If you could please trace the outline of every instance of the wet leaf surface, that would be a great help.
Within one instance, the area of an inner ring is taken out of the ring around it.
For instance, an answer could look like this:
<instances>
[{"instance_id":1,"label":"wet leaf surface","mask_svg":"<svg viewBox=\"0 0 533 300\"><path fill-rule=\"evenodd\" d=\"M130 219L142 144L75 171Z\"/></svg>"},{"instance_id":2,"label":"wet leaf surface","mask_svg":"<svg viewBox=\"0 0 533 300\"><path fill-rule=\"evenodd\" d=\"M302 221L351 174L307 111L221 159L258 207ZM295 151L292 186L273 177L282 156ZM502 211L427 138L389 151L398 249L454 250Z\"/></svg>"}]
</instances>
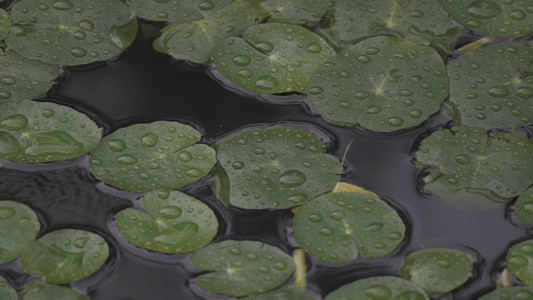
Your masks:
<instances>
[{"instance_id":1,"label":"wet leaf surface","mask_svg":"<svg viewBox=\"0 0 533 300\"><path fill-rule=\"evenodd\" d=\"M218 229L218 221L213 211L199 200L177 191L155 191L147 194L140 200L147 214L134 209L128 208L119 212L116 217L116 226L129 242L144 248L164 253L182 253L192 251L204 246L212 240Z\"/></svg>"},{"instance_id":2,"label":"wet leaf surface","mask_svg":"<svg viewBox=\"0 0 533 300\"><path fill-rule=\"evenodd\" d=\"M287 208L303 204L315 197L331 190L339 179L342 166L337 158L326 153L326 147L325 142L309 131L279 126L263 129L245 129L216 143L218 163L214 171L215 179L212 185L217 198L230 205L246 209Z\"/></svg>"},{"instance_id":3,"label":"wet leaf surface","mask_svg":"<svg viewBox=\"0 0 533 300\"><path fill-rule=\"evenodd\" d=\"M19 256L21 252L27 245L35 240L40 228L40 224L37 216L34 211L27 206L17 202L11 201L0 201L0 263L4 263L12 260Z\"/></svg>"},{"instance_id":4,"label":"wet leaf surface","mask_svg":"<svg viewBox=\"0 0 533 300\"><path fill-rule=\"evenodd\" d=\"M20 262L23 270L27 273L34 276L42 276L45 281L49 283L62 284L73 282L84 278L96 272L105 262L109 254L109 250L106 241L98 235L87 231L72 229L61 229L47 234L27 246L22 252Z\"/></svg>"},{"instance_id":5,"label":"wet leaf surface","mask_svg":"<svg viewBox=\"0 0 533 300\"><path fill-rule=\"evenodd\" d=\"M98 125L87 116L69 107L51 103L26 100L13 103L7 103L0 105L0 157L13 161L30 163L47 162L70 159L84 155L94 149L100 140L101 136Z\"/></svg>"},{"instance_id":6,"label":"wet leaf surface","mask_svg":"<svg viewBox=\"0 0 533 300\"><path fill-rule=\"evenodd\" d=\"M172 1L150 0L129 0L129 2L136 15L141 18L154 21L177 22L186 22L191 21L205 17L215 12L225 6L232 2L229 0L188 0Z\"/></svg>"},{"instance_id":7,"label":"wet leaf surface","mask_svg":"<svg viewBox=\"0 0 533 300\"><path fill-rule=\"evenodd\" d=\"M459 250L443 248L434 248L432 249L425 249L406 255L403 260L400 270L401 276L409 280L422 288L430 295L443 294L452 291L465 283L471 277L473 270L473 262L471 257L467 254Z\"/></svg>"},{"instance_id":8,"label":"wet leaf surface","mask_svg":"<svg viewBox=\"0 0 533 300\"><path fill-rule=\"evenodd\" d=\"M66 300L89 300L89 297L82 293L71 288L72 287L50 284L40 281L33 281L28 283L19 294L21 300L59 300L57 299Z\"/></svg>"},{"instance_id":9,"label":"wet leaf surface","mask_svg":"<svg viewBox=\"0 0 533 300\"><path fill-rule=\"evenodd\" d=\"M216 161L214 150L205 144L196 144L200 139L200 133L191 127L177 122L163 121L158 121L148 124L137 124L122 128L105 137L94 151L90 155L90 169L97 178L112 186L129 191L146 192L161 189L175 189L196 181L208 174Z\"/></svg>"},{"instance_id":10,"label":"wet leaf surface","mask_svg":"<svg viewBox=\"0 0 533 300\"><path fill-rule=\"evenodd\" d=\"M316 296L308 292L304 289L296 287L292 285L285 285L281 287L266 293L249 296L241 299L246 300L269 300L273 299L280 300L319 300Z\"/></svg>"},{"instance_id":11,"label":"wet leaf surface","mask_svg":"<svg viewBox=\"0 0 533 300\"><path fill-rule=\"evenodd\" d=\"M325 15L330 6L330 0L252 0L251 2L261 9L265 11L265 14L269 16L268 22L274 22L295 24L318 23L323 15Z\"/></svg>"},{"instance_id":12,"label":"wet leaf surface","mask_svg":"<svg viewBox=\"0 0 533 300\"><path fill-rule=\"evenodd\" d=\"M351 299L358 299L403 300L429 300L429 298L422 289L409 281L401 278L389 276L382 276L378 277L372 277L359 280L349 284L344 285L340 288L331 293L325 297L325 300Z\"/></svg>"},{"instance_id":13,"label":"wet leaf surface","mask_svg":"<svg viewBox=\"0 0 533 300\"><path fill-rule=\"evenodd\" d=\"M194 252L189 259L190 264L197 269L211 272L200 275L195 278L195 284L204 290L215 293L238 297L253 294L263 293L273 289L285 282L294 271L295 267L292 258L278 248L261 242L247 241L226 240L221 242L211 244Z\"/></svg>"},{"instance_id":14,"label":"wet leaf surface","mask_svg":"<svg viewBox=\"0 0 533 300\"><path fill-rule=\"evenodd\" d=\"M16 291L9 283L4 277L0 276L0 299L7 300L18 300L17 292Z\"/></svg>"},{"instance_id":15,"label":"wet leaf surface","mask_svg":"<svg viewBox=\"0 0 533 300\"><path fill-rule=\"evenodd\" d=\"M0 9L0 40L4 40L7 36L9 32L11 25L11 19L10 15L5 11L6 10Z\"/></svg>"},{"instance_id":16,"label":"wet leaf surface","mask_svg":"<svg viewBox=\"0 0 533 300\"><path fill-rule=\"evenodd\" d=\"M408 41L382 36L378 36L364 40L329 59L327 63L314 74L306 89L308 99L314 111L318 113L328 122L339 125L350 126L357 124L366 129L383 132L390 132L412 127L421 124L430 116L439 111L442 101L448 96L448 82L444 62L436 51L430 47L418 45Z\"/></svg>"},{"instance_id":17,"label":"wet leaf surface","mask_svg":"<svg viewBox=\"0 0 533 300\"><path fill-rule=\"evenodd\" d=\"M533 268L530 267L533 265L533 240L527 240L511 246L507 253L505 263L506 261L507 266L516 276L520 280L530 286L533 286Z\"/></svg>"},{"instance_id":18,"label":"wet leaf surface","mask_svg":"<svg viewBox=\"0 0 533 300\"><path fill-rule=\"evenodd\" d=\"M385 202L370 195L358 193L337 193L324 195L304 204L294 216L293 224L294 236L297 242L310 254L320 259L333 263L343 263L356 259L360 254L366 257L381 257L390 253L402 242L405 232L405 226L398 213Z\"/></svg>"},{"instance_id":19,"label":"wet leaf surface","mask_svg":"<svg viewBox=\"0 0 533 300\"><path fill-rule=\"evenodd\" d=\"M14 24L6 41L9 47L18 52L26 58L39 60L50 64L73 65L85 64L100 60L104 60L118 55L132 43L137 33L137 21L130 7L118 0L85 0L81 1L67 0L26 0L15 3L11 9L11 16Z\"/></svg>"},{"instance_id":20,"label":"wet leaf surface","mask_svg":"<svg viewBox=\"0 0 533 300\"><path fill-rule=\"evenodd\" d=\"M510 287L498 289L484 295L478 300L514 300L529 299L533 299L533 287L516 286L514 287Z\"/></svg>"},{"instance_id":21,"label":"wet leaf surface","mask_svg":"<svg viewBox=\"0 0 533 300\"><path fill-rule=\"evenodd\" d=\"M521 221L527 224L533 225L533 188L528 188L524 193L519 196L514 205L514 211L517 218Z\"/></svg>"},{"instance_id":22,"label":"wet leaf surface","mask_svg":"<svg viewBox=\"0 0 533 300\"><path fill-rule=\"evenodd\" d=\"M213 50L213 60L219 72L231 81L248 90L257 93L270 94L286 92L305 92L305 86L309 81L312 73L325 63L327 59L335 54L334 50L319 36L300 26L296 25L273 23L254 25L243 32L243 38L231 38L224 41Z\"/></svg>"}]
</instances>

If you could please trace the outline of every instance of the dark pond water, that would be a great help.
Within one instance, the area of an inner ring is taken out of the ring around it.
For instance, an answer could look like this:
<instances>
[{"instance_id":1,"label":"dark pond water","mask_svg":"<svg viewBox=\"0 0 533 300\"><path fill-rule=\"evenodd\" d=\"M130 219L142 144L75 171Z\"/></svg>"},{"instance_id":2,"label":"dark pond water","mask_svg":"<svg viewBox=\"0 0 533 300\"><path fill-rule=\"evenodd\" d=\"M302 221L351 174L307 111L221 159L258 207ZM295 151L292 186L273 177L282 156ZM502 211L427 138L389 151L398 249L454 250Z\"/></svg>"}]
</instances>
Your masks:
<instances>
[{"instance_id":1,"label":"dark pond water","mask_svg":"<svg viewBox=\"0 0 533 300\"><path fill-rule=\"evenodd\" d=\"M262 96L246 93L224 84L215 71L174 60L151 49L151 37L145 37L142 30L132 47L115 60L82 67L65 68L62 78L42 101L51 101L73 107L91 116L109 133L128 125L159 120L172 120L191 124L204 134L204 142L210 144L241 128L279 123L309 129L329 141L329 151L341 159L346 151L345 169L343 180L374 191L396 208L408 225L407 237L398 249L384 258L367 259L362 257L350 263L334 265L308 257L308 285L317 295L324 296L346 283L374 275L397 275L401 260L406 254L423 248L440 247L456 248L467 252L475 258L475 275L463 287L452 293L453 299L473 299L493 289L496 276L500 271L509 245L531 238L531 230L513 220L508 207L482 211L464 211L450 207L435 196L420 191L418 172L412 163L413 153L420 138L432 131L447 125L448 119L436 114L424 126L394 134L379 134L367 132L357 127L345 128L325 123L321 118L312 114L302 95ZM103 236L110 244L112 253L106 265L93 275L72 285L97 300L143 299L203 299L214 297L191 285L192 278L199 273L187 264L189 254L167 255L152 252L133 246L118 234L113 222L114 212L137 205L140 194L117 190L98 181L90 174L86 156L71 161L31 165L6 162L0 170L0 194L2 198L16 200L28 205L38 212L43 225L41 235L60 228L76 228L90 230ZM200 199L216 211L221 225L215 240L234 239L260 240L290 252L298 246L293 239L290 228L292 213L288 210L271 210L249 211L228 207L220 203L209 190L207 178L180 190ZM21 271L20 263L16 260L0 266L0 272L18 289L33 279ZM141 23L147 35L152 25ZM450 299L447 295L434 299Z\"/></svg>"}]
</instances>

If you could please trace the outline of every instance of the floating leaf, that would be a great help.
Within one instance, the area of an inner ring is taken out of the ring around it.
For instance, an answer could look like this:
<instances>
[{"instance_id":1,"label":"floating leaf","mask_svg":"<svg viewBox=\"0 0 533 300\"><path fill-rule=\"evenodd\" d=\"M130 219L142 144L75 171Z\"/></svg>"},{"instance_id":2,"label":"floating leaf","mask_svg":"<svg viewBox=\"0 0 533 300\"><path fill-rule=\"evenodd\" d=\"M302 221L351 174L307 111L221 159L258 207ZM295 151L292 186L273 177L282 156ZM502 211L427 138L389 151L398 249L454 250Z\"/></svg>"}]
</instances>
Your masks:
<instances>
[{"instance_id":1,"label":"floating leaf","mask_svg":"<svg viewBox=\"0 0 533 300\"><path fill-rule=\"evenodd\" d=\"M522 193L533 181L533 158L531 154L533 150L533 141L513 130L505 132L495 132L487 133L484 129L464 126L454 126L450 130L446 129L438 130L423 140L416 155L416 164L423 168L427 168L427 175L424 180L428 189L453 206L466 209L479 208L491 208L500 206Z\"/></svg>"},{"instance_id":2,"label":"floating leaf","mask_svg":"<svg viewBox=\"0 0 533 300\"><path fill-rule=\"evenodd\" d=\"M213 49L213 59L218 70L223 75L231 81L244 88L253 92L268 94L297 91L298 92L305 92L305 86L309 81L312 73L318 69L327 59L335 54L334 50L319 36L301 26L277 23L269 23L252 26L243 33L243 38L229 38Z\"/></svg>"},{"instance_id":3,"label":"floating leaf","mask_svg":"<svg viewBox=\"0 0 533 300\"><path fill-rule=\"evenodd\" d=\"M372 196L377 199L380 199L378 195L372 192L361 187L344 182L338 182L332 191L332 193L337 193L350 192L366 194Z\"/></svg>"},{"instance_id":4,"label":"floating leaf","mask_svg":"<svg viewBox=\"0 0 533 300\"><path fill-rule=\"evenodd\" d=\"M22 252L20 261L23 269L27 273L34 276L42 276L45 281L49 283L61 284L68 283L82 279L94 273L103 265L107 258L109 253L107 244L103 238L93 233L81 230L69 229L62 229L47 234L27 246Z\"/></svg>"},{"instance_id":5,"label":"floating leaf","mask_svg":"<svg viewBox=\"0 0 533 300\"><path fill-rule=\"evenodd\" d=\"M203 64L208 62L211 57L211 51L220 42L229 37L240 36L247 28L256 23L257 17L245 1L235 1L207 17L190 23L165 26L162 31L162 36L155 40L153 45L156 50L170 55L176 58L187 60L197 63Z\"/></svg>"},{"instance_id":6,"label":"floating leaf","mask_svg":"<svg viewBox=\"0 0 533 300\"><path fill-rule=\"evenodd\" d=\"M514 245L509 249L506 258L506 262L507 266L516 276L520 280L530 286L533 286L533 268L531 267L533 264L533 240L527 240Z\"/></svg>"},{"instance_id":7,"label":"floating leaf","mask_svg":"<svg viewBox=\"0 0 533 300\"><path fill-rule=\"evenodd\" d=\"M439 49L444 53L450 53L463 29L453 23L450 17L442 11L437 1L421 0L417 1L399 0L348 0L346 1L335 1L332 13L330 30L334 38L339 41L341 46L353 45L362 39L378 35L388 35L399 38L409 40L418 44L430 46Z\"/></svg>"},{"instance_id":8,"label":"floating leaf","mask_svg":"<svg viewBox=\"0 0 533 300\"><path fill-rule=\"evenodd\" d=\"M129 2L136 15L144 19L156 21L179 22L186 22L191 21L205 17L215 12L225 6L232 2L229 0L182 0L178 1L146 0L129 0Z\"/></svg>"},{"instance_id":9,"label":"floating leaf","mask_svg":"<svg viewBox=\"0 0 533 300\"><path fill-rule=\"evenodd\" d=\"M204 246L212 240L218 229L218 221L213 211L199 200L177 191L159 191L146 194L140 201L148 214L129 208L121 211L117 214L116 221L118 230L132 243L138 246L163 253L182 253L192 251Z\"/></svg>"},{"instance_id":10,"label":"floating leaf","mask_svg":"<svg viewBox=\"0 0 533 300\"><path fill-rule=\"evenodd\" d=\"M94 149L100 140L101 135L97 124L85 115L69 107L50 103L26 100L13 103L0 104L0 157L13 161L32 163L53 161L70 159L84 155Z\"/></svg>"},{"instance_id":11,"label":"floating leaf","mask_svg":"<svg viewBox=\"0 0 533 300\"><path fill-rule=\"evenodd\" d=\"M0 276L0 299L7 300L18 300L18 297L16 291L9 283L4 277Z\"/></svg>"},{"instance_id":12,"label":"floating leaf","mask_svg":"<svg viewBox=\"0 0 533 300\"><path fill-rule=\"evenodd\" d=\"M448 80L443 60L433 48L394 38L379 36L364 40L329 59L329 62L315 73L307 87L308 98L314 110L330 123L347 126L358 124L363 127L375 131L390 132L415 126L421 124L430 116L439 111L442 101L448 96Z\"/></svg>"},{"instance_id":13,"label":"floating leaf","mask_svg":"<svg viewBox=\"0 0 533 300\"><path fill-rule=\"evenodd\" d=\"M244 241L227 240L211 244L194 252L189 259L192 266L197 269L211 272L196 277L195 282L201 289L215 293L239 297L254 294L263 293L273 289L285 282L294 271L295 267L291 257L276 247L255 241Z\"/></svg>"},{"instance_id":14,"label":"floating leaf","mask_svg":"<svg viewBox=\"0 0 533 300\"><path fill-rule=\"evenodd\" d=\"M506 42L475 49L455 59L448 64L448 75L451 79L450 88L449 108L445 110L445 114L451 119L464 125L488 128L504 128L524 126L533 123L533 108L530 104L533 99L533 48L529 43Z\"/></svg>"},{"instance_id":15,"label":"floating leaf","mask_svg":"<svg viewBox=\"0 0 533 300\"><path fill-rule=\"evenodd\" d=\"M34 241L39 231L40 225L39 221L35 212L25 205L12 201L0 201L0 264L7 262L14 259L19 256L21 251L30 243Z\"/></svg>"},{"instance_id":16,"label":"floating leaf","mask_svg":"<svg viewBox=\"0 0 533 300\"><path fill-rule=\"evenodd\" d=\"M533 299L533 287L516 286L514 287L510 287L498 289L486 294L477 300L512 300Z\"/></svg>"},{"instance_id":17,"label":"floating leaf","mask_svg":"<svg viewBox=\"0 0 533 300\"><path fill-rule=\"evenodd\" d=\"M444 9L458 22L467 27L477 32L497 36L509 36L529 33L533 31L533 6L530 1L520 1L506 0L502 1L474 0L439 0Z\"/></svg>"},{"instance_id":18,"label":"floating leaf","mask_svg":"<svg viewBox=\"0 0 533 300\"><path fill-rule=\"evenodd\" d=\"M410 282L401 278L389 276L378 276L359 280L349 284L347 284L329 294L324 300L351 299L366 299L395 300L406 300L410 299L415 300L429 300L429 298L421 288Z\"/></svg>"},{"instance_id":19,"label":"floating leaf","mask_svg":"<svg viewBox=\"0 0 533 300\"><path fill-rule=\"evenodd\" d=\"M161 189L175 189L196 181L208 174L216 161L214 150L207 145L194 143L200 140L200 133L191 127L177 122L159 121L147 124L137 124L122 128L104 138L90 156L90 164L91 170L97 178L111 185L121 189L138 192L146 192Z\"/></svg>"},{"instance_id":20,"label":"floating leaf","mask_svg":"<svg viewBox=\"0 0 533 300\"><path fill-rule=\"evenodd\" d=\"M19 294L21 300L59 300L57 299L66 300L89 300L88 296L67 286L62 286L50 284L40 281L33 281L28 283Z\"/></svg>"},{"instance_id":21,"label":"floating leaf","mask_svg":"<svg viewBox=\"0 0 533 300\"><path fill-rule=\"evenodd\" d=\"M274 299L279 300L319 300L316 296L308 292L304 289L300 288L290 285L286 285L266 293L248 296L240 299L245 300L270 300Z\"/></svg>"},{"instance_id":22,"label":"floating leaf","mask_svg":"<svg viewBox=\"0 0 533 300\"><path fill-rule=\"evenodd\" d=\"M516 217L521 221L527 224L533 225L533 188L529 187L524 193L519 196L514 205L514 209Z\"/></svg>"},{"instance_id":23,"label":"floating leaf","mask_svg":"<svg viewBox=\"0 0 533 300\"><path fill-rule=\"evenodd\" d=\"M431 296L437 294L442 294L447 293L457 288L465 283L471 277L473 270L473 262L471 257L467 254L459 250L443 248L434 248L432 249L426 249L412 253L404 257L400 270L401 276L411 281L425 290Z\"/></svg>"},{"instance_id":24,"label":"floating leaf","mask_svg":"<svg viewBox=\"0 0 533 300\"><path fill-rule=\"evenodd\" d=\"M355 193L337 193L323 195L303 205L299 211L295 214L293 222L294 236L296 240L308 253L321 259L333 263L343 263L356 259L360 254L366 257L379 257L387 255L396 248L403 239L405 232L405 226L396 211L383 201L367 194Z\"/></svg>"},{"instance_id":25,"label":"floating leaf","mask_svg":"<svg viewBox=\"0 0 533 300\"><path fill-rule=\"evenodd\" d=\"M10 15L5 11L6 10L0 9L0 40L4 40L7 36L9 32L11 25L11 19Z\"/></svg>"},{"instance_id":26,"label":"floating leaf","mask_svg":"<svg viewBox=\"0 0 533 300\"><path fill-rule=\"evenodd\" d=\"M59 76L59 71L57 65L51 65L35 60L26 59L12 50L2 51L0 49L0 104L3 103L29 99L39 97L48 91L53 84L53 80Z\"/></svg>"},{"instance_id":27,"label":"floating leaf","mask_svg":"<svg viewBox=\"0 0 533 300\"><path fill-rule=\"evenodd\" d=\"M9 47L18 52L27 58L40 60L51 64L72 65L85 64L114 57L127 48L134 41L137 31L137 20L131 9L125 4L118 0L84 0L80 1L68 0L26 0L15 3L11 9L11 17L14 24L6 41Z\"/></svg>"},{"instance_id":28,"label":"floating leaf","mask_svg":"<svg viewBox=\"0 0 533 300\"><path fill-rule=\"evenodd\" d=\"M318 23L328 10L330 6L330 0L252 0L251 2L256 4L258 8L264 11L269 18L268 21L273 22L297 24L314 23Z\"/></svg>"},{"instance_id":29,"label":"floating leaf","mask_svg":"<svg viewBox=\"0 0 533 300\"><path fill-rule=\"evenodd\" d=\"M249 209L277 208L281 209L299 205L331 190L339 179L342 166L337 158L326 153L326 146L323 140L312 133L305 130L278 126L264 129L246 129L222 140L216 144L218 163L214 171L215 178L213 188L218 198L229 205Z\"/></svg>"}]
</instances>

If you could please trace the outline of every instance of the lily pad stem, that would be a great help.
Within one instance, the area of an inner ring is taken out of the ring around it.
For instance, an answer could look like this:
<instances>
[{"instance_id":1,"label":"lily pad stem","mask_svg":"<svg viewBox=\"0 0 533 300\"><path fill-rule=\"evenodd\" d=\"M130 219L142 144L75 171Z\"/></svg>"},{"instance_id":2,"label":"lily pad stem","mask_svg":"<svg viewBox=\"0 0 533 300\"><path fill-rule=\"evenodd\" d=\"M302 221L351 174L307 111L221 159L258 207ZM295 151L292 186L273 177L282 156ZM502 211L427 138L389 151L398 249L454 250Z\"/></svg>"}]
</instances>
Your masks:
<instances>
[{"instance_id":1,"label":"lily pad stem","mask_svg":"<svg viewBox=\"0 0 533 300\"><path fill-rule=\"evenodd\" d=\"M292 256L295 263L296 268L294 276L294 286L295 286L299 288L306 289L307 280L306 277L307 270L306 267L306 253L304 249L298 248L293 251Z\"/></svg>"}]
</instances>

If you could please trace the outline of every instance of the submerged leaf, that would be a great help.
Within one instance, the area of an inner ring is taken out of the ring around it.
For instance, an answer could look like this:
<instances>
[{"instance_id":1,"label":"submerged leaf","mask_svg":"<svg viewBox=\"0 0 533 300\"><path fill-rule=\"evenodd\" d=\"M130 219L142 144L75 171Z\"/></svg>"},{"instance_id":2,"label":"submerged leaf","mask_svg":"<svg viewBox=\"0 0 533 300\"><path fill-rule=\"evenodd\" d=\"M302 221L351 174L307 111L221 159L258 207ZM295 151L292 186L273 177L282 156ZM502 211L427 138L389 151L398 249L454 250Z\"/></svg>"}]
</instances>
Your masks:
<instances>
[{"instance_id":1,"label":"submerged leaf","mask_svg":"<svg viewBox=\"0 0 533 300\"><path fill-rule=\"evenodd\" d=\"M358 299L403 300L429 300L429 298L425 292L421 288L410 282L401 278L389 276L380 276L362 279L349 284L344 285L328 295L324 300L353 299Z\"/></svg>"},{"instance_id":2,"label":"submerged leaf","mask_svg":"<svg viewBox=\"0 0 533 300\"><path fill-rule=\"evenodd\" d=\"M4 277L0 276L0 299L5 300L18 300L17 292L16 291L9 283Z\"/></svg>"},{"instance_id":3,"label":"submerged leaf","mask_svg":"<svg viewBox=\"0 0 533 300\"><path fill-rule=\"evenodd\" d=\"M21 300L59 300L57 299L66 300L89 300L88 296L82 293L67 286L63 286L51 284L41 281L33 281L28 283L19 294Z\"/></svg>"},{"instance_id":4,"label":"submerged leaf","mask_svg":"<svg viewBox=\"0 0 533 300\"><path fill-rule=\"evenodd\" d=\"M533 268L531 267L533 264L533 240L527 240L514 245L508 250L506 257L506 262L507 266L516 276L520 280L530 286L533 286Z\"/></svg>"},{"instance_id":5,"label":"submerged leaf","mask_svg":"<svg viewBox=\"0 0 533 300\"><path fill-rule=\"evenodd\" d=\"M0 9L0 41L5 39L7 36L9 32L11 25L11 19L10 15L5 11L6 10Z\"/></svg>"},{"instance_id":6,"label":"submerged leaf","mask_svg":"<svg viewBox=\"0 0 533 300\"><path fill-rule=\"evenodd\" d=\"M519 286L510 287L498 289L486 294L477 300L512 300L533 299L533 287Z\"/></svg>"},{"instance_id":7,"label":"submerged leaf","mask_svg":"<svg viewBox=\"0 0 533 300\"><path fill-rule=\"evenodd\" d=\"M12 201L0 201L0 264L7 262L14 259L19 256L21 252L27 245L35 240L40 228L40 224L35 212L25 205Z\"/></svg>"},{"instance_id":8,"label":"submerged leaf","mask_svg":"<svg viewBox=\"0 0 533 300\"><path fill-rule=\"evenodd\" d=\"M312 133L305 130L279 126L263 129L246 129L222 140L216 144L218 163L214 171L215 178L213 188L218 198L229 205L247 209L281 208L287 208L300 205L318 196L331 190L339 179L342 166L337 158L326 153L326 146L323 140Z\"/></svg>"},{"instance_id":9,"label":"submerged leaf","mask_svg":"<svg viewBox=\"0 0 533 300\"><path fill-rule=\"evenodd\" d=\"M330 0L252 0L251 2L257 5L257 7L264 11L265 15L269 16L268 22L274 22L295 24L316 23L320 21L322 16L326 14L330 6Z\"/></svg>"},{"instance_id":10,"label":"submerged leaf","mask_svg":"<svg viewBox=\"0 0 533 300\"><path fill-rule=\"evenodd\" d=\"M396 248L403 239L405 232L405 226L397 212L383 201L370 195L358 193L335 193L321 196L303 205L294 217L293 224L294 236L296 240L308 253L321 259L333 263L343 263L356 259L360 254L366 257L381 257L387 255Z\"/></svg>"},{"instance_id":11,"label":"submerged leaf","mask_svg":"<svg viewBox=\"0 0 533 300\"><path fill-rule=\"evenodd\" d=\"M211 272L200 275L194 281L201 289L215 293L239 297L254 294L264 293L273 289L285 282L295 269L294 263L291 257L276 247L254 241L244 241L227 240L211 244L194 252L188 259L192 266L197 269Z\"/></svg>"},{"instance_id":12,"label":"submerged leaf","mask_svg":"<svg viewBox=\"0 0 533 300\"><path fill-rule=\"evenodd\" d=\"M225 6L232 2L229 0L181 0L177 1L147 0L129 0L129 2L136 15L144 19L156 21L177 22L186 22L191 21L205 17L215 12Z\"/></svg>"},{"instance_id":13,"label":"submerged leaf","mask_svg":"<svg viewBox=\"0 0 533 300\"><path fill-rule=\"evenodd\" d=\"M116 224L118 229L131 243L144 248L164 253L182 253L195 250L209 243L217 233L218 227L218 221L213 211L199 200L177 191L165 191L160 191L147 193L140 201L148 214L130 208L120 211L116 217Z\"/></svg>"},{"instance_id":14,"label":"submerged leaf","mask_svg":"<svg viewBox=\"0 0 533 300\"><path fill-rule=\"evenodd\" d=\"M408 41L382 36L364 40L329 59L327 63L313 75L306 89L308 99L314 110L330 123L347 126L358 124L364 128L376 131L390 132L412 127L421 124L430 116L439 111L442 101L448 96L448 80L443 60L433 48L415 44Z\"/></svg>"},{"instance_id":15,"label":"submerged leaf","mask_svg":"<svg viewBox=\"0 0 533 300\"><path fill-rule=\"evenodd\" d=\"M91 170L96 177L106 183L121 189L138 192L145 192L163 189L175 189L196 181L208 174L216 161L214 150L205 144L196 144L200 139L200 133L191 127L177 122L163 121L158 121L147 124L137 124L122 128L104 138L95 150L90 155L90 164Z\"/></svg>"}]
</instances>

